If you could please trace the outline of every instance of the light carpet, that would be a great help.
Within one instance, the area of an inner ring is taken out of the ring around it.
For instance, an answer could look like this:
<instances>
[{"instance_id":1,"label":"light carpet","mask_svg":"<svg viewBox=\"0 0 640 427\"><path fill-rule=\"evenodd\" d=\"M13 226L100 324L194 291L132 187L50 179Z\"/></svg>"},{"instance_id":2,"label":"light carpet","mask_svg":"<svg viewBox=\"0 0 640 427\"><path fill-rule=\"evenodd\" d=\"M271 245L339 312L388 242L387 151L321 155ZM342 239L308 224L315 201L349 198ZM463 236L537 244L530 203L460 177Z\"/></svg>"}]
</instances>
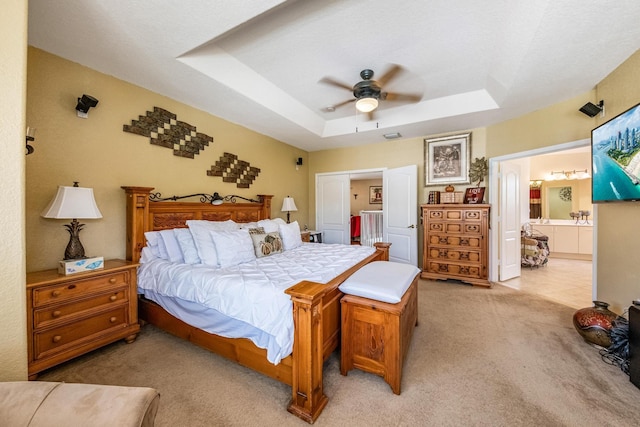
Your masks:
<instances>
[{"instance_id":1,"label":"light carpet","mask_svg":"<svg viewBox=\"0 0 640 427\"><path fill-rule=\"evenodd\" d=\"M603 362L596 348L583 341L572 325L573 309L536 296L498 285L490 289L472 287L455 282L423 281L419 282L419 320L404 367L401 395L395 395L381 377L355 370L342 377L339 372L339 358L335 352L325 364L324 389L330 401L314 425L321 426L633 426L640 424L640 391L619 368ZM147 325L133 344L118 342L54 368L40 376L39 380L154 387L162 394L155 426L302 426L307 424L285 411L291 395L289 387Z\"/></svg>"}]
</instances>

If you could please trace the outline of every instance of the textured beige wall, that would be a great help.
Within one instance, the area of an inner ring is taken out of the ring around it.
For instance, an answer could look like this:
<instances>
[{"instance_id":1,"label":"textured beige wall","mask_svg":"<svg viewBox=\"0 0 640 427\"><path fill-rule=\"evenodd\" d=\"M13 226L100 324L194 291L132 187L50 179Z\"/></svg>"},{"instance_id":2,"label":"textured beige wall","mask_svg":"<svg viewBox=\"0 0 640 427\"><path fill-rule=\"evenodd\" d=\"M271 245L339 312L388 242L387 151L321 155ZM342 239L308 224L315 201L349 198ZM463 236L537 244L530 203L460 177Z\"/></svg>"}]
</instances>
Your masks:
<instances>
[{"instance_id":1,"label":"textured beige wall","mask_svg":"<svg viewBox=\"0 0 640 427\"><path fill-rule=\"evenodd\" d=\"M350 198L350 208L351 215L359 215L360 210L382 210L382 204L373 204L369 203L370 199L369 196L370 186L382 186L382 179L372 179L370 180L361 180L351 181ZM357 198L353 197L357 194Z\"/></svg>"},{"instance_id":2,"label":"textured beige wall","mask_svg":"<svg viewBox=\"0 0 640 427\"><path fill-rule=\"evenodd\" d=\"M640 202L599 204L597 216L597 269L598 299L610 303L612 310L620 314L624 312L634 299L640 298L640 268L638 268L638 241L640 241ZM597 100L605 100L606 117L602 118L598 117L598 125L640 102L640 87L637 76L640 72L640 51L638 51L596 86Z\"/></svg>"},{"instance_id":3,"label":"textured beige wall","mask_svg":"<svg viewBox=\"0 0 640 427\"><path fill-rule=\"evenodd\" d=\"M25 123L27 0L17 0L3 3L0 26L0 91L2 98L0 105L0 158L2 162L0 169L0 182L2 182L2 196L0 200L0 234L2 238L0 251L0 381L27 380L27 346L25 306L26 302L25 283L24 201Z\"/></svg>"},{"instance_id":4,"label":"textured beige wall","mask_svg":"<svg viewBox=\"0 0 640 427\"><path fill-rule=\"evenodd\" d=\"M517 118L487 127L486 132L487 143L486 148L487 157L491 158L569 142L589 138L591 129L596 126L596 121L579 112L578 109L587 102L595 100L595 92L591 91L584 94Z\"/></svg>"},{"instance_id":5,"label":"textured beige wall","mask_svg":"<svg viewBox=\"0 0 640 427\"><path fill-rule=\"evenodd\" d=\"M27 271L54 267L63 256L69 237L63 225L69 221L41 218L40 214L54 195L58 185L70 185L77 180L81 186L92 187L103 219L83 221L86 225L80 236L87 255L120 258L125 257L125 199L122 185L154 187L165 196L218 192L222 195L236 194L254 199L257 194L273 194L272 217L286 216L280 212L283 197L293 196L299 210L291 216L302 224L307 222L309 208L307 204L308 178L307 169L308 157L306 152L206 113L202 111L30 46L28 60L27 122L37 129L35 152L26 159L26 221ZM214 137L214 142L193 159L174 157L172 150L150 144L148 138L123 132L123 125L152 110L155 105L177 115L177 119L196 126L198 131ZM222 178L206 176L206 172L224 152L233 153L262 171L249 189L238 189L235 184L222 182ZM88 119L78 118L75 111L76 101L84 93L99 99L97 107L90 109ZM295 160L302 156L304 166L296 171Z\"/></svg>"}]
</instances>

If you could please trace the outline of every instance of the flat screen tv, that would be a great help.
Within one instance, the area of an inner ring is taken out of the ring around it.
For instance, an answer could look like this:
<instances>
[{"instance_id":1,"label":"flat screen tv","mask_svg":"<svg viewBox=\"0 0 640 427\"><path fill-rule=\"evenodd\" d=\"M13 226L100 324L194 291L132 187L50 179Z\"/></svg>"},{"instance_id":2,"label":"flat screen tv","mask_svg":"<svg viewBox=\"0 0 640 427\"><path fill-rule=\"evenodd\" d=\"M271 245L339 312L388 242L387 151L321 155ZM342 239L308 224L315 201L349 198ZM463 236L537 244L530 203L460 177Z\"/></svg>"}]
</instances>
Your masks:
<instances>
[{"instance_id":1,"label":"flat screen tv","mask_svg":"<svg viewBox=\"0 0 640 427\"><path fill-rule=\"evenodd\" d=\"M640 103L618 115L603 124L592 130L591 138L592 178L592 203L598 203L632 201L640 201Z\"/></svg>"}]
</instances>

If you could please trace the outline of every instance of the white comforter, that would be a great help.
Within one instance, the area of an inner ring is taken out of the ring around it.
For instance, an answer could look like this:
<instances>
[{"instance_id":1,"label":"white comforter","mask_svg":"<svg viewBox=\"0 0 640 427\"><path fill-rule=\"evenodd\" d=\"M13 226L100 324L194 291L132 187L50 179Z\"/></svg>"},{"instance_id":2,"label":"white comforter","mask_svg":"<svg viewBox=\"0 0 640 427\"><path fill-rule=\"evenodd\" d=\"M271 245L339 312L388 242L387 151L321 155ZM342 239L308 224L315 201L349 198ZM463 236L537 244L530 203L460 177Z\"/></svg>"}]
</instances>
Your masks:
<instances>
[{"instance_id":1,"label":"white comforter","mask_svg":"<svg viewBox=\"0 0 640 427\"><path fill-rule=\"evenodd\" d=\"M165 260L155 259L141 265L138 271L138 293L150 290L158 294L193 302L218 311L227 316L247 323L273 336L280 348L277 354L267 354L267 359L276 364L293 351L293 329L292 302L284 290L303 280L325 283L372 254L376 250L372 247L329 244L304 243L301 247L232 267L216 269L202 265L175 264Z\"/></svg>"}]
</instances>

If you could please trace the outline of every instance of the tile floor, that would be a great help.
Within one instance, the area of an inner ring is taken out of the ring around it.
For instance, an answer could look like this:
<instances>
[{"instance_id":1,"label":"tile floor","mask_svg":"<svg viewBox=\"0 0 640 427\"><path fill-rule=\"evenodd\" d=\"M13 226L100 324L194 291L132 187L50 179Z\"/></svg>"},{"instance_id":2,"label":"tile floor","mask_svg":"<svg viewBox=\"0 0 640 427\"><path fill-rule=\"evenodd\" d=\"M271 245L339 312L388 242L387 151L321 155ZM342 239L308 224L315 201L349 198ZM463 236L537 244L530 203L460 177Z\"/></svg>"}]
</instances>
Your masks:
<instances>
[{"instance_id":1,"label":"tile floor","mask_svg":"<svg viewBox=\"0 0 640 427\"><path fill-rule=\"evenodd\" d=\"M537 294L554 301L577 309L592 306L592 262L590 261L550 258L546 266L531 269L527 267L522 267L521 276L499 283L526 292Z\"/></svg>"}]
</instances>

